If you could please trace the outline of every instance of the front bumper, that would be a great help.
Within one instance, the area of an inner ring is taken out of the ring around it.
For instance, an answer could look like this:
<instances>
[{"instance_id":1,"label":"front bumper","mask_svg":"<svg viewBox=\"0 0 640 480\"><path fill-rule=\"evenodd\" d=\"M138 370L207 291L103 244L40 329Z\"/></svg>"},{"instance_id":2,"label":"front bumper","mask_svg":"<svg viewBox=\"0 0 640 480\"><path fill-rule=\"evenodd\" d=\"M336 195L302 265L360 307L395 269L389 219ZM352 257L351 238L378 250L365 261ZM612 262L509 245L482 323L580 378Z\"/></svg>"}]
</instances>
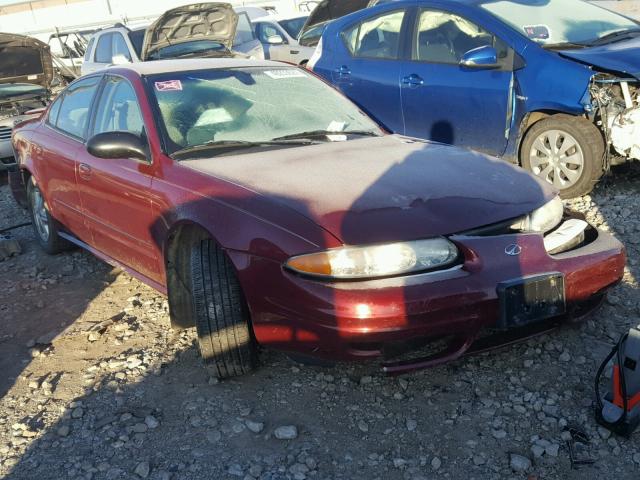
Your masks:
<instances>
[{"instance_id":1,"label":"front bumper","mask_svg":"<svg viewBox=\"0 0 640 480\"><path fill-rule=\"evenodd\" d=\"M591 242L566 253L550 255L545 251L542 235L536 234L513 234L481 237L461 236L451 237L465 257L462 264L444 271L368 281L327 283L301 277L286 271L276 262L254 257L242 259L237 252L231 256L236 263L251 312L255 337L260 344L282 350L337 360L349 360L385 356L397 350L393 346L417 344L423 340L454 337L454 346L442 359L451 360L464 354L478 337L483 329L496 327L499 316L499 302L496 287L501 282L548 272L561 272L564 276L568 316L583 306L622 278L626 260L624 246L610 234L593 229ZM514 244L522 248L519 256L510 256L505 253L506 247ZM402 366L405 371L415 368L415 363Z\"/></svg>"},{"instance_id":2,"label":"front bumper","mask_svg":"<svg viewBox=\"0 0 640 480\"><path fill-rule=\"evenodd\" d=\"M8 170L14 167L16 163L10 137L8 139L0 137L0 171Z\"/></svg>"}]
</instances>

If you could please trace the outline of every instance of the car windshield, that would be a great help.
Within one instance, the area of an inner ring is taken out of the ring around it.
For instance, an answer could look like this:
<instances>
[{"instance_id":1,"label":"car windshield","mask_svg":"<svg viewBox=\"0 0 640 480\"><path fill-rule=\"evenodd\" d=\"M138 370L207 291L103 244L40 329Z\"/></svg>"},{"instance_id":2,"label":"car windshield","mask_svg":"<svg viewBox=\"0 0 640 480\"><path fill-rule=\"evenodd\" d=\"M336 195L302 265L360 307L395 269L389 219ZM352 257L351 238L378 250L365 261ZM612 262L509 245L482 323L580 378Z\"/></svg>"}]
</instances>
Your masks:
<instances>
[{"instance_id":1,"label":"car windshield","mask_svg":"<svg viewBox=\"0 0 640 480\"><path fill-rule=\"evenodd\" d=\"M278 22L281 27L286 31L289 36L293 38L297 38L300 31L304 25L307 17L299 17L291 19L282 20Z\"/></svg>"},{"instance_id":2,"label":"car windshield","mask_svg":"<svg viewBox=\"0 0 640 480\"><path fill-rule=\"evenodd\" d=\"M500 0L482 2L481 7L488 11L531 39L543 45L566 44L586 44L598 41L601 38L616 32L632 31L640 28L640 24L630 19L590 3L579 0L543 0L531 2Z\"/></svg>"},{"instance_id":3,"label":"car windshield","mask_svg":"<svg viewBox=\"0 0 640 480\"><path fill-rule=\"evenodd\" d=\"M0 100L9 99L7 98L18 97L24 95L42 95L46 93L46 89L38 85L17 83L10 84L0 84Z\"/></svg>"},{"instance_id":4,"label":"car windshield","mask_svg":"<svg viewBox=\"0 0 640 480\"><path fill-rule=\"evenodd\" d=\"M171 45L154 51L149 55L149 59L154 60L166 58L174 58L186 56L200 55L206 53L218 53L222 54L229 53L225 46L220 43L208 40L197 40Z\"/></svg>"},{"instance_id":5,"label":"car windshield","mask_svg":"<svg viewBox=\"0 0 640 480\"><path fill-rule=\"evenodd\" d=\"M161 116L160 130L164 132L164 143L168 154L215 142L219 144L268 142L288 137L304 138L307 131L316 140L346 140L348 131L360 134L381 135L381 129L354 105L328 85L305 71L295 67L274 66L248 68L220 69L162 74L149 77L150 87L157 102ZM337 135L320 135L319 132L331 132Z\"/></svg>"}]
</instances>

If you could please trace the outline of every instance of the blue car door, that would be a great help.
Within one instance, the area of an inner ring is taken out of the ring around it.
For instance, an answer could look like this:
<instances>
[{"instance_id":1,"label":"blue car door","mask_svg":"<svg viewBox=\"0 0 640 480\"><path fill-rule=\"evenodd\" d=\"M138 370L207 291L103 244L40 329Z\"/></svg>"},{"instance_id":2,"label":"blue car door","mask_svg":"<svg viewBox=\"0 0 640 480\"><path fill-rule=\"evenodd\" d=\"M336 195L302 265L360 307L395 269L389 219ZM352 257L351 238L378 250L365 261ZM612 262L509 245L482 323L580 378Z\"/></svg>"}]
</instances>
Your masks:
<instances>
[{"instance_id":1,"label":"blue car door","mask_svg":"<svg viewBox=\"0 0 640 480\"><path fill-rule=\"evenodd\" d=\"M514 53L503 41L476 24L459 15L441 10L422 8L417 11L411 38L411 57L401 63L401 93L406 135L472 148L493 155L501 155L506 148L512 116L513 94L513 71ZM497 53L497 63L490 66L462 66L461 61L467 52L485 46L494 47Z\"/></svg>"},{"instance_id":2,"label":"blue car door","mask_svg":"<svg viewBox=\"0 0 640 480\"><path fill-rule=\"evenodd\" d=\"M337 43L333 64L332 81L340 90L370 115L390 130L400 132L404 130L399 82L401 66L402 36L406 23L407 11L403 7L369 17L343 30Z\"/></svg>"}]
</instances>

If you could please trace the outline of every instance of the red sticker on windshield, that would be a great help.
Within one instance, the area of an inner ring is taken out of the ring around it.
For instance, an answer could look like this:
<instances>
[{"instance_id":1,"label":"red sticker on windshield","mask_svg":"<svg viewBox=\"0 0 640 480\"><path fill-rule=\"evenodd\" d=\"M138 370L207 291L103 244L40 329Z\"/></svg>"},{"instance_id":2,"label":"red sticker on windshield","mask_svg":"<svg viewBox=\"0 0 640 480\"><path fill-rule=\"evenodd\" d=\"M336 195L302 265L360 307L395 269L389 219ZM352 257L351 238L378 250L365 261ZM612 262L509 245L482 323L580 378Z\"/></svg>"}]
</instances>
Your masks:
<instances>
[{"instance_id":1,"label":"red sticker on windshield","mask_svg":"<svg viewBox=\"0 0 640 480\"><path fill-rule=\"evenodd\" d=\"M155 82L155 86L157 91L181 91L182 89L181 80L169 80L165 81Z\"/></svg>"}]
</instances>

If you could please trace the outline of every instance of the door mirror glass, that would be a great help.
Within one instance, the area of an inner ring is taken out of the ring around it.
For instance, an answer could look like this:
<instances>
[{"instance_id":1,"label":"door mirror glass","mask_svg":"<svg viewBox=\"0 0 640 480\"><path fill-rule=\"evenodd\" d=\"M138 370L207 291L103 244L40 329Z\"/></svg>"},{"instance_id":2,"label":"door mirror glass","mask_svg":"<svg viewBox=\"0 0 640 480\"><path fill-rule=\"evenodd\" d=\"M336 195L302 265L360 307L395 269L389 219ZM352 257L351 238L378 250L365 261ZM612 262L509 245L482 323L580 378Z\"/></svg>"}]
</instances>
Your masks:
<instances>
[{"instance_id":1,"label":"door mirror glass","mask_svg":"<svg viewBox=\"0 0 640 480\"><path fill-rule=\"evenodd\" d=\"M488 46L481 46L468 51L463 55L459 65L467 68L478 69L488 69L499 68L498 57L497 52L495 48L487 45Z\"/></svg>"},{"instance_id":2,"label":"door mirror glass","mask_svg":"<svg viewBox=\"0 0 640 480\"><path fill-rule=\"evenodd\" d=\"M279 45L284 43L284 40L281 35L277 34L275 34L268 37L267 38L267 43L273 45Z\"/></svg>"},{"instance_id":3,"label":"door mirror glass","mask_svg":"<svg viewBox=\"0 0 640 480\"><path fill-rule=\"evenodd\" d=\"M94 135L87 143L87 149L88 153L97 158L112 159L121 159L128 158L146 161L148 157L147 143L143 140L141 136L126 132L107 132Z\"/></svg>"}]
</instances>

